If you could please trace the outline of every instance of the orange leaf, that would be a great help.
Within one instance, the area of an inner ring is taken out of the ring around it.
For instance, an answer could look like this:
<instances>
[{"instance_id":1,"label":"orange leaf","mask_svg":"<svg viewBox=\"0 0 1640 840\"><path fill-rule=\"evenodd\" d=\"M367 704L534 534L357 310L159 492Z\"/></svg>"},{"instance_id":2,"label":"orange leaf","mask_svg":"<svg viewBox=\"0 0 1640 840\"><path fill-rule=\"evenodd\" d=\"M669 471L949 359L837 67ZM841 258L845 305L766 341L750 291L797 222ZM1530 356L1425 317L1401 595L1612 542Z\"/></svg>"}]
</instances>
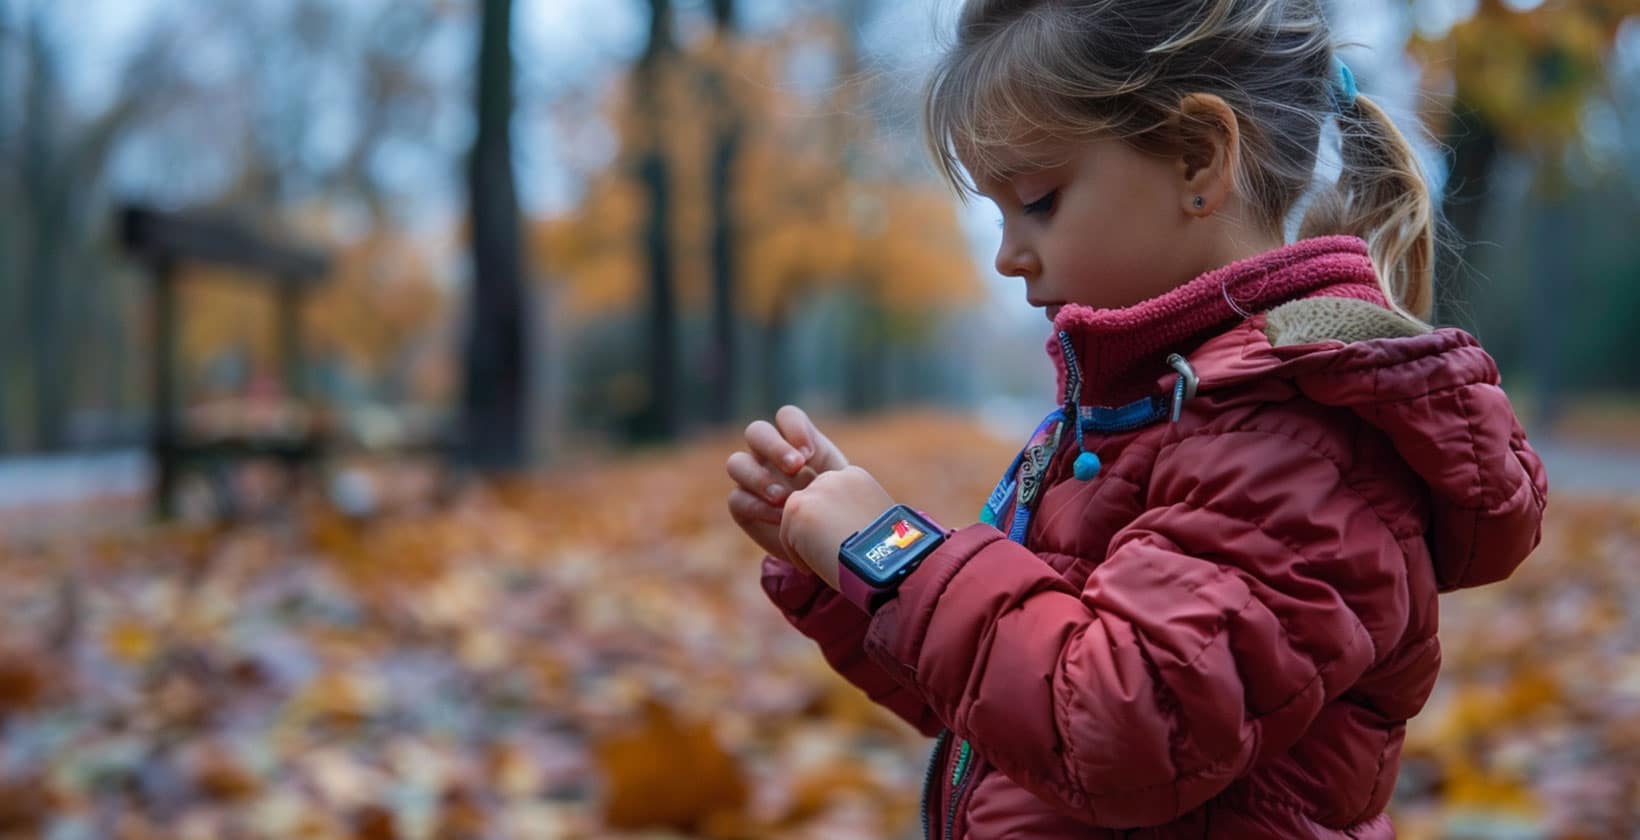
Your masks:
<instances>
[{"instance_id":1,"label":"orange leaf","mask_svg":"<svg viewBox=\"0 0 1640 840\"><path fill-rule=\"evenodd\" d=\"M644 722L634 731L607 738L594 749L608 788L603 814L609 826L619 828L666 827L684 831L699 831L711 821L726 821L721 812L738 813L746 806L748 785L736 760L721 748L708 725L679 722L670 708L650 700L643 709Z\"/></svg>"}]
</instances>

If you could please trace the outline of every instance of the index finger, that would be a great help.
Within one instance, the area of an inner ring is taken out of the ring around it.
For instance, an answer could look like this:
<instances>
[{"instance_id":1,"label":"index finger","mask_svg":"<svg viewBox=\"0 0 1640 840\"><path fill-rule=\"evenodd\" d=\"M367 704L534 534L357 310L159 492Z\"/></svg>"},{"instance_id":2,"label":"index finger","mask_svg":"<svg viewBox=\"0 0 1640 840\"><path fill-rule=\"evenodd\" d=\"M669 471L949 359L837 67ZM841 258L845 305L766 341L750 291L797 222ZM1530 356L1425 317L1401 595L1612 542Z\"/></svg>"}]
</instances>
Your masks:
<instances>
[{"instance_id":1,"label":"index finger","mask_svg":"<svg viewBox=\"0 0 1640 840\"><path fill-rule=\"evenodd\" d=\"M776 413L776 421L787 440L800 450L808 450L804 462L818 472L840 469L850 466L848 459L801 408L789 404Z\"/></svg>"},{"instance_id":2,"label":"index finger","mask_svg":"<svg viewBox=\"0 0 1640 840\"><path fill-rule=\"evenodd\" d=\"M793 405L786 405L778 410L775 417L775 422L784 438L803 455L805 460L812 458L818 450L818 431L809 417L800 407Z\"/></svg>"},{"instance_id":3,"label":"index finger","mask_svg":"<svg viewBox=\"0 0 1640 840\"><path fill-rule=\"evenodd\" d=\"M788 442L786 438L767 421L759 420L748 425L744 436L752 453L767 463L774 465L789 476L795 474L806 464L807 458Z\"/></svg>"}]
</instances>

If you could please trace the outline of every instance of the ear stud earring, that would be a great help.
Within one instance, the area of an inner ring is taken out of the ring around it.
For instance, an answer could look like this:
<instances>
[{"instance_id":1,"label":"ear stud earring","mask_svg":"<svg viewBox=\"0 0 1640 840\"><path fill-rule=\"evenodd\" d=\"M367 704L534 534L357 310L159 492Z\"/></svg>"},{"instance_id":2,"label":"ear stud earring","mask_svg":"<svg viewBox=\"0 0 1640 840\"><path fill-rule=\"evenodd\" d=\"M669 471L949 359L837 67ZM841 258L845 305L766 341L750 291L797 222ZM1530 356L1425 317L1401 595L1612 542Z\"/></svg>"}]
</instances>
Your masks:
<instances>
[{"instance_id":1,"label":"ear stud earring","mask_svg":"<svg viewBox=\"0 0 1640 840\"><path fill-rule=\"evenodd\" d=\"M1193 204L1194 208L1199 210L1205 208L1205 198L1200 195L1194 196Z\"/></svg>"}]
</instances>

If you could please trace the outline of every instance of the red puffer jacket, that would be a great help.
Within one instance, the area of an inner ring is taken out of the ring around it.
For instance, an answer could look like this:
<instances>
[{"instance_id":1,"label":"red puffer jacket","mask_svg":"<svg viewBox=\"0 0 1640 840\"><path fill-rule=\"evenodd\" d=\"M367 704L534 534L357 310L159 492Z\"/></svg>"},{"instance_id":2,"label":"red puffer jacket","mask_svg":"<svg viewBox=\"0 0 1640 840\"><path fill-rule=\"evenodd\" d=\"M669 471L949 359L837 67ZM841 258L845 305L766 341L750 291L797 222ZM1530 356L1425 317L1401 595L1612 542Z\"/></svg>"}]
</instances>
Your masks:
<instances>
[{"instance_id":1,"label":"red puffer jacket","mask_svg":"<svg viewBox=\"0 0 1640 840\"><path fill-rule=\"evenodd\" d=\"M1457 330L1429 331L1386 308L1361 240L1331 236L1297 243L1210 274L1126 311L1065 307L1049 345L1068 394L1081 378L1081 440L1067 433L1043 473L1043 489L1021 544L983 523L956 530L873 616L784 561L765 558L762 584L773 601L845 677L924 733L941 735L931 760L923 814L930 838L1386 838L1395 835L1387 815L1407 720L1422 708L1438 674L1437 593L1501 580L1536 546L1548 486L1499 385L1495 364L1470 336ZM1182 354L1200 381L1173 422L1174 352ZM1096 454L1104 466L1085 481L1072 474L1079 449Z\"/></svg>"}]
</instances>

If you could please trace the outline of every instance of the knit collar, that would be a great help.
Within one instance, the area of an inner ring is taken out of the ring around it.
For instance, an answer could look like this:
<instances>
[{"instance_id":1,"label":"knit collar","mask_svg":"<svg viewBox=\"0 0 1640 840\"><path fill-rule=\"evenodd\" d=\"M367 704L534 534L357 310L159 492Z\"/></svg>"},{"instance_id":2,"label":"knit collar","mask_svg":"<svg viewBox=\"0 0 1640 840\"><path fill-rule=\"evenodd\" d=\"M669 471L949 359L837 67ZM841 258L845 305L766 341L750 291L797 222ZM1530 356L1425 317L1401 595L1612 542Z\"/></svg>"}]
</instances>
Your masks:
<instances>
[{"instance_id":1,"label":"knit collar","mask_svg":"<svg viewBox=\"0 0 1640 840\"><path fill-rule=\"evenodd\" d=\"M1046 345L1056 365L1059 399L1066 402L1067 366L1059 335L1066 334L1081 374L1081 405L1117 406L1155 394L1173 374L1165 359L1171 353L1188 354L1195 346L1248 317L1289 301L1312 296L1350 297L1386 305L1365 241L1353 236L1329 236L1303 240L1211 271L1167 293L1123 309L1097 309L1077 304L1065 304L1054 320L1054 331Z\"/></svg>"}]
</instances>

